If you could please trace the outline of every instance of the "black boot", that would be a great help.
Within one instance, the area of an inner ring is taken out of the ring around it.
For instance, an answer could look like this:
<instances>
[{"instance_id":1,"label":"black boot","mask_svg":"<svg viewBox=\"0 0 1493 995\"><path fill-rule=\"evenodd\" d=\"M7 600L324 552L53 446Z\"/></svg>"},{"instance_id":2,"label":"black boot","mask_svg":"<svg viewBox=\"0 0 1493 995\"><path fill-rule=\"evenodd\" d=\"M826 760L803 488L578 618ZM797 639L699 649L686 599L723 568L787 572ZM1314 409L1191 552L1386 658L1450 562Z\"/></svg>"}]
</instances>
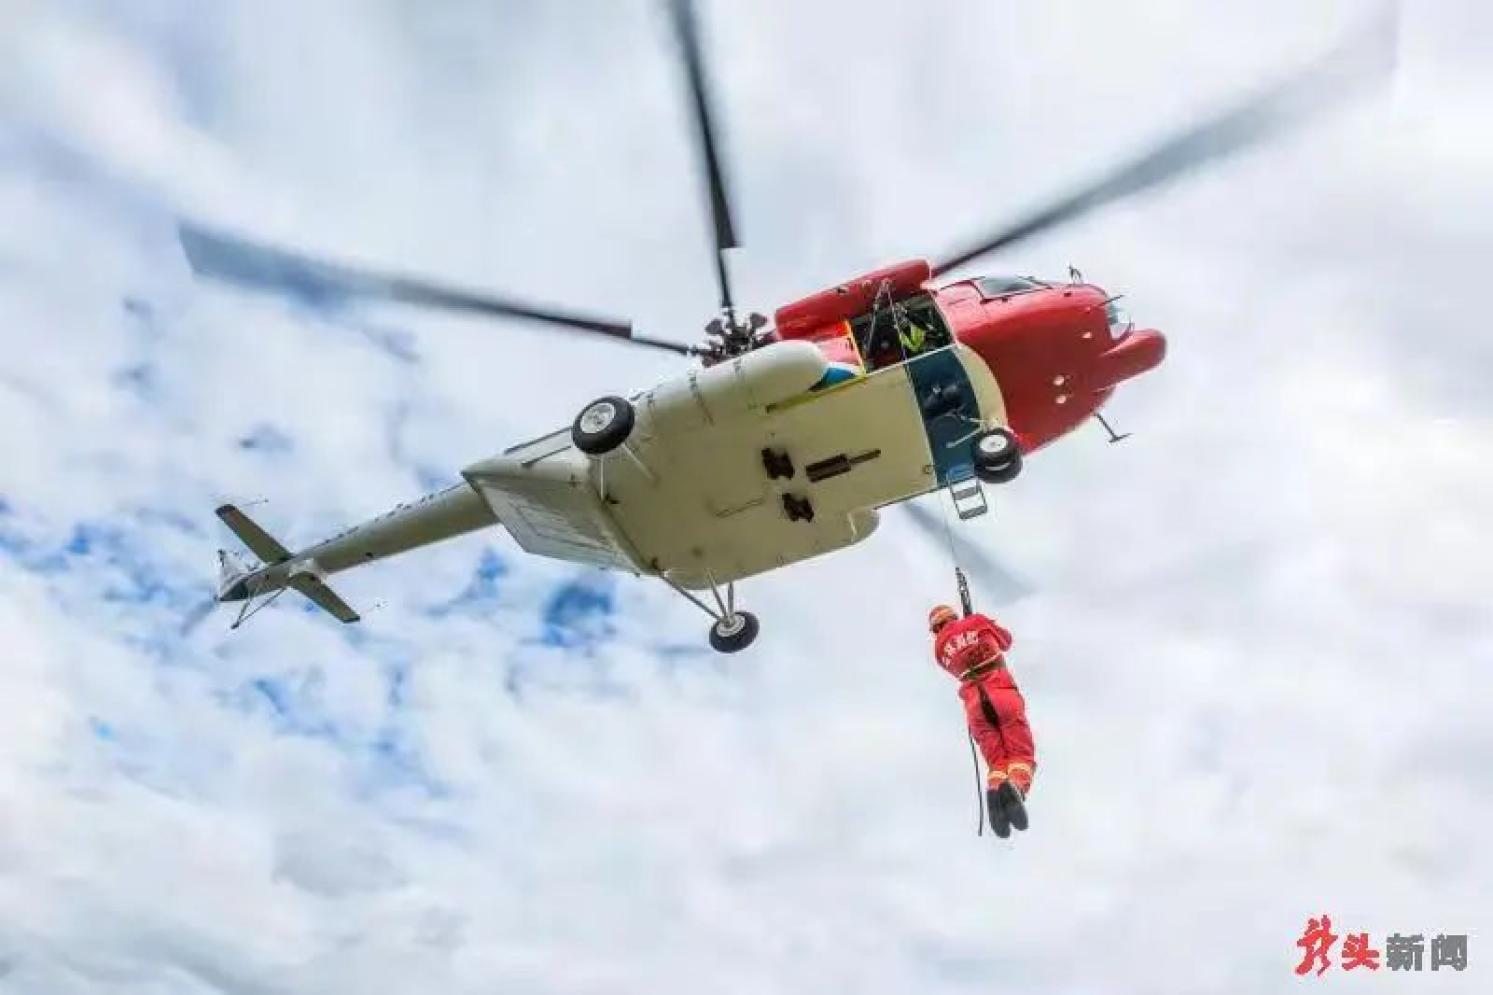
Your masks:
<instances>
[{"instance_id":1,"label":"black boot","mask_svg":"<svg viewBox=\"0 0 1493 995\"><path fill-rule=\"evenodd\" d=\"M993 832L1002 839L1009 838L1011 830L1011 824L1003 809L1000 793L997 789L989 789L986 796L988 816Z\"/></svg>"},{"instance_id":2,"label":"black boot","mask_svg":"<svg viewBox=\"0 0 1493 995\"><path fill-rule=\"evenodd\" d=\"M1025 831L1028 827L1028 817L1024 804L1024 797L1019 788L1009 780L1003 782L994 793L999 804L1004 818L1019 831Z\"/></svg>"}]
</instances>

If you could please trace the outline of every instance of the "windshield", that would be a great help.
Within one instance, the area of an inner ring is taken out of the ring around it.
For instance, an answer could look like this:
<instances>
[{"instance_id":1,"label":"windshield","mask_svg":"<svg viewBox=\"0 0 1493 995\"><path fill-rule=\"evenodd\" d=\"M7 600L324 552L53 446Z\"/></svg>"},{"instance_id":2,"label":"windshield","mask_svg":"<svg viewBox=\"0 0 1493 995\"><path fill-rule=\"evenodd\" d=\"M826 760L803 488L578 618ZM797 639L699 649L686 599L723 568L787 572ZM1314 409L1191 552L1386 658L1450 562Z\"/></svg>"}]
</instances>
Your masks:
<instances>
[{"instance_id":1,"label":"windshield","mask_svg":"<svg viewBox=\"0 0 1493 995\"><path fill-rule=\"evenodd\" d=\"M1008 275L1006 276L993 276L977 278L974 282L983 297L990 298L1039 289L1046 285L1030 277Z\"/></svg>"},{"instance_id":2,"label":"windshield","mask_svg":"<svg viewBox=\"0 0 1493 995\"><path fill-rule=\"evenodd\" d=\"M1118 299L1107 302L1106 311L1111 337L1115 339L1121 338L1133 328L1133 322L1127 308L1119 304Z\"/></svg>"}]
</instances>

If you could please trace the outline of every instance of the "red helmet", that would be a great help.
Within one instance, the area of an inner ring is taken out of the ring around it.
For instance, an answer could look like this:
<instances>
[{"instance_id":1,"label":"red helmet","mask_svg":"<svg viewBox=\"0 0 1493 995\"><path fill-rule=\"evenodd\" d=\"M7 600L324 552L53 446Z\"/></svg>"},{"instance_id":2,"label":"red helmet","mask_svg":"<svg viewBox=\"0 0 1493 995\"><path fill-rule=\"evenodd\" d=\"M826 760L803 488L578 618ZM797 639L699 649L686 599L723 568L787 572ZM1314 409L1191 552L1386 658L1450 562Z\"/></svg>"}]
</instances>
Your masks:
<instances>
[{"instance_id":1,"label":"red helmet","mask_svg":"<svg viewBox=\"0 0 1493 995\"><path fill-rule=\"evenodd\" d=\"M949 622L953 621L958 617L954 609L946 605L937 605L930 612L928 618L930 632L936 632Z\"/></svg>"}]
</instances>

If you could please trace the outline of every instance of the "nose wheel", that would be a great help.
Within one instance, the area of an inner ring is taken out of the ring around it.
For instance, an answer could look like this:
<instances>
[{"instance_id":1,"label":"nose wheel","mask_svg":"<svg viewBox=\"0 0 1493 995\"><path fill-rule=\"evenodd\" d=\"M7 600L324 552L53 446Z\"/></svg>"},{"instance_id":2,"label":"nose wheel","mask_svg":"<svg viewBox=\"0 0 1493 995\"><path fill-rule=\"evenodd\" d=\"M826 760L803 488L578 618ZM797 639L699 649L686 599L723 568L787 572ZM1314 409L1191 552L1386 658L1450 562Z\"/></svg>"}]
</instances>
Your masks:
<instances>
[{"instance_id":1,"label":"nose wheel","mask_svg":"<svg viewBox=\"0 0 1493 995\"><path fill-rule=\"evenodd\" d=\"M1015 436L1005 428L998 428L978 434L971 442L971 454L976 476L984 482L996 484L1009 482L1019 475L1022 468L1021 452Z\"/></svg>"}]
</instances>

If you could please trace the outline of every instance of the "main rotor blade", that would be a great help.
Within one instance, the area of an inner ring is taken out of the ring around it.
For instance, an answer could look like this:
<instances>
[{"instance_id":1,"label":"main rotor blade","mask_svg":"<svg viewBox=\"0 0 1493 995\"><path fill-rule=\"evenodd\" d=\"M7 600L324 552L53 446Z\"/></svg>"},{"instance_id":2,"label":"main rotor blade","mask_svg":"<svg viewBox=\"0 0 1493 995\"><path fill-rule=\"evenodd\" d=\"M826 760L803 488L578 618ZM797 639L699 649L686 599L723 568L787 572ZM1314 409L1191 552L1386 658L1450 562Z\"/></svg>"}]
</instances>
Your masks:
<instances>
[{"instance_id":1,"label":"main rotor blade","mask_svg":"<svg viewBox=\"0 0 1493 995\"><path fill-rule=\"evenodd\" d=\"M738 247L724 174L720 163L716 130L713 123L709 93L700 44L699 31L692 0L669 0L669 10L673 28L684 62L701 157L705 170L710 195L716 254L716 266L722 309L729 312L734 307L725 260L725 249Z\"/></svg>"},{"instance_id":2,"label":"main rotor blade","mask_svg":"<svg viewBox=\"0 0 1493 995\"><path fill-rule=\"evenodd\" d=\"M487 316L527 319L688 355L689 346L634 335L631 324L450 287L402 275L386 274L314 258L256 242L187 221L179 221L178 230L182 246L194 273L254 290L330 302L355 299L380 300Z\"/></svg>"},{"instance_id":3,"label":"main rotor blade","mask_svg":"<svg viewBox=\"0 0 1493 995\"><path fill-rule=\"evenodd\" d=\"M958 543L959 561L967 571L974 586L974 599L977 605L983 603L1001 606L1008 605L1032 594L1034 590L1005 566L974 543L967 540L960 542L958 536L953 536L954 541ZM947 552L950 535L945 524L933 510L909 500L903 504L910 518L929 541ZM936 497L942 502L942 494Z\"/></svg>"},{"instance_id":4,"label":"main rotor blade","mask_svg":"<svg viewBox=\"0 0 1493 995\"><path fill-rule=\"evenodd\" d=\"M1224 113L1184 131L1093 182L934 264L933 274L940 275L984 255L1022 241L1109 204L1162 185L1189 171L1278 135L1343 101L1368 85L1386 78L1393 67L1396 36L1396 4L1388 3L1383 13L1317 62L1266 89Z\"/></svg>"}]
</instances>

